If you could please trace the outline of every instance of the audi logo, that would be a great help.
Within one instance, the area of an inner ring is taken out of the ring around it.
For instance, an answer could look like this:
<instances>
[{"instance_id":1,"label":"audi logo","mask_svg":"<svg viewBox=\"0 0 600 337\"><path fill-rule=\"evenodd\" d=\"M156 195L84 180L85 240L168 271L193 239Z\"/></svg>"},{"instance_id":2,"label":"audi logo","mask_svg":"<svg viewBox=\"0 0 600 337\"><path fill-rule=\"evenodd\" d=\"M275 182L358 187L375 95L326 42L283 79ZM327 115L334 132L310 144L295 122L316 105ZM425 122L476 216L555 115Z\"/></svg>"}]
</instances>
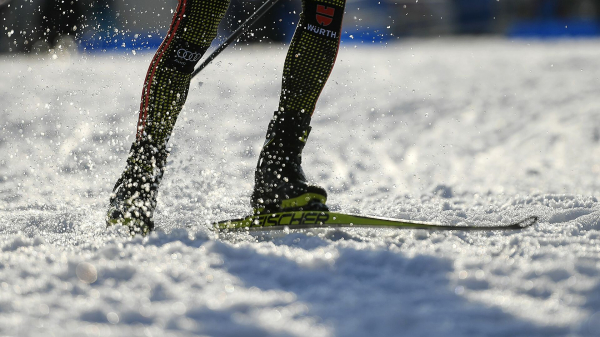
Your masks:
<instances>
[{"instance_id":1,"label":"audi logo","mask_svg":"<svg viewBox=\"0 0 600 337\"><path fill-rule=\"evenodd\" d=\"M178 57L187 61L199 61L202 56L202 54L188 51L189 50L184 49L180 49L177 51L177 55Z\"/></svg>"}]
</instances>

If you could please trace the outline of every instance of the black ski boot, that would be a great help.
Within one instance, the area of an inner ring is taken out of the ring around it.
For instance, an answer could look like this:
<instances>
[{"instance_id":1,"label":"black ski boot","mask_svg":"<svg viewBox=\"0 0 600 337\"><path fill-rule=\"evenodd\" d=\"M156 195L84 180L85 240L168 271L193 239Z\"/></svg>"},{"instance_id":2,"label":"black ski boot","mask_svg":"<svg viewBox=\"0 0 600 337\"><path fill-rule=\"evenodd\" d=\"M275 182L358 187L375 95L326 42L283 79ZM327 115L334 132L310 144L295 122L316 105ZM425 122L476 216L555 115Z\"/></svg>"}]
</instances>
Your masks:
<instances>
[{"instance_id":1,"label":"black ski boot","mask_svg":"<svg viewBox=\"0 0 600 337\"><path fill-rule=\"evenodd\" d=\"M276 213L274 212L305 210L328 211L326 204L327 194L324 188L308 184L307 180L301 166L301 154L310 131L310 116L300 120L294 117L287 120L276 115L269 125L265 144L260 154L255 174L255 185L251 203L255 214Z\"/></svg>"},{"instance_id":2,"label":"black ski boot","mask_svg":"<svg viewBox=\"0 0 600 337\"><path fill-rule=\"evenodd\" d=\"M125 170L115 185L111 196L106 218L106 226L123 225L128 227L131 235L141 234L145 235L154 229L153 215L156 205L158 187L163 175L168 154L166 146L158 147L145 140L136 140L132 145Z\"/></svg>"}]
</instances>

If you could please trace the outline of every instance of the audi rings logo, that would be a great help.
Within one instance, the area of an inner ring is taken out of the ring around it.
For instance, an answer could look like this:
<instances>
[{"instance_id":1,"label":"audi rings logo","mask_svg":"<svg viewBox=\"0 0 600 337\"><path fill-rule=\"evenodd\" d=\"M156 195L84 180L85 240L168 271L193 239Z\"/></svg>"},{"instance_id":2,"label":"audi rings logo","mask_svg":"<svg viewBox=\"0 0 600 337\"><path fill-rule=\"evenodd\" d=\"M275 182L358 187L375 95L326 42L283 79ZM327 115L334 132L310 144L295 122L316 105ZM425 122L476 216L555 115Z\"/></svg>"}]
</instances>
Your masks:
<instances>
[{"instance_id":1,"label":"audi rings logo","mask_svg":"<svg viewBox=\"0 0 600 337\"><path fill-rule=\"evenodd\" d=\"M182 48L177 51L177 56L182 59L187 60L185 61L195 62L200 60L202 56L202 54L194 52L192 52Z\"/></svg>"}]
</instances>

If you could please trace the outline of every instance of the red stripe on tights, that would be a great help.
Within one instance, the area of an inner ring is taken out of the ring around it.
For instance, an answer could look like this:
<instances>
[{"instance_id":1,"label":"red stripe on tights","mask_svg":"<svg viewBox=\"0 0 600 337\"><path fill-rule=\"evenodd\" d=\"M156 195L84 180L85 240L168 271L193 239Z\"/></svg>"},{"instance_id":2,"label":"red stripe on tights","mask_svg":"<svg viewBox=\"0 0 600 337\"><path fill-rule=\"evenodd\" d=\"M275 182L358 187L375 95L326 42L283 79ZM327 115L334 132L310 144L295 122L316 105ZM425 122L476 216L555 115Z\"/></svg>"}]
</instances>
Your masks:
<instances>
[{"instance_id":1,"label":"red stripe on tights","mask_svg":"<svg viewBox=\"0 0 600 337\"><path fill-rule=\"evenodd\" d=\"M166 51L170 45L181 22L186 8L187 0L179 0L178 8L174 16L169 30L166 37L161 44L149 67L144 84L137 128L137 140L141 139L146 125L147 119L150 96L150 88L160 61Z\"/></svg>"}]
</instances>

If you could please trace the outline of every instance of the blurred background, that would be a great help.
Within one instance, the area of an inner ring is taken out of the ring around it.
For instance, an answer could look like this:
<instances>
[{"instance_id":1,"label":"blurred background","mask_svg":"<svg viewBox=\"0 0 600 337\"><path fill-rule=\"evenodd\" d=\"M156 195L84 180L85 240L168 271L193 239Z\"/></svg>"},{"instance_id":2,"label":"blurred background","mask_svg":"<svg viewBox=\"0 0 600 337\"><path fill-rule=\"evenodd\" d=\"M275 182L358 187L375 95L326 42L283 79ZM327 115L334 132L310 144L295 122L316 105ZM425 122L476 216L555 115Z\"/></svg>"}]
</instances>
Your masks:
<instances>
[{"instance_id":1,"label":"blurred background","mask_svg":"<svg viewBox=\"0 0 600 337\"><path fill-rule=\"evenodd\" d=\"M433 37L453 35L495 35L513 38L580 38L600 36L600 0L348 0L344 24L343 40L359 44L385 43L391 40L413 37ZM0 0L0 52L9 53L47 52L54 49L69 49L87 53L115 51L128 52L155 50L161 42L171 20L173 11L177 5L176 0ZM300 0L281 0L244 38L244 42L284 43L290 41L300 10ZM232 0L228 15L220 27L219 39L223 38L262 4L262 0Z\"/></svg>"}]
</instances>

